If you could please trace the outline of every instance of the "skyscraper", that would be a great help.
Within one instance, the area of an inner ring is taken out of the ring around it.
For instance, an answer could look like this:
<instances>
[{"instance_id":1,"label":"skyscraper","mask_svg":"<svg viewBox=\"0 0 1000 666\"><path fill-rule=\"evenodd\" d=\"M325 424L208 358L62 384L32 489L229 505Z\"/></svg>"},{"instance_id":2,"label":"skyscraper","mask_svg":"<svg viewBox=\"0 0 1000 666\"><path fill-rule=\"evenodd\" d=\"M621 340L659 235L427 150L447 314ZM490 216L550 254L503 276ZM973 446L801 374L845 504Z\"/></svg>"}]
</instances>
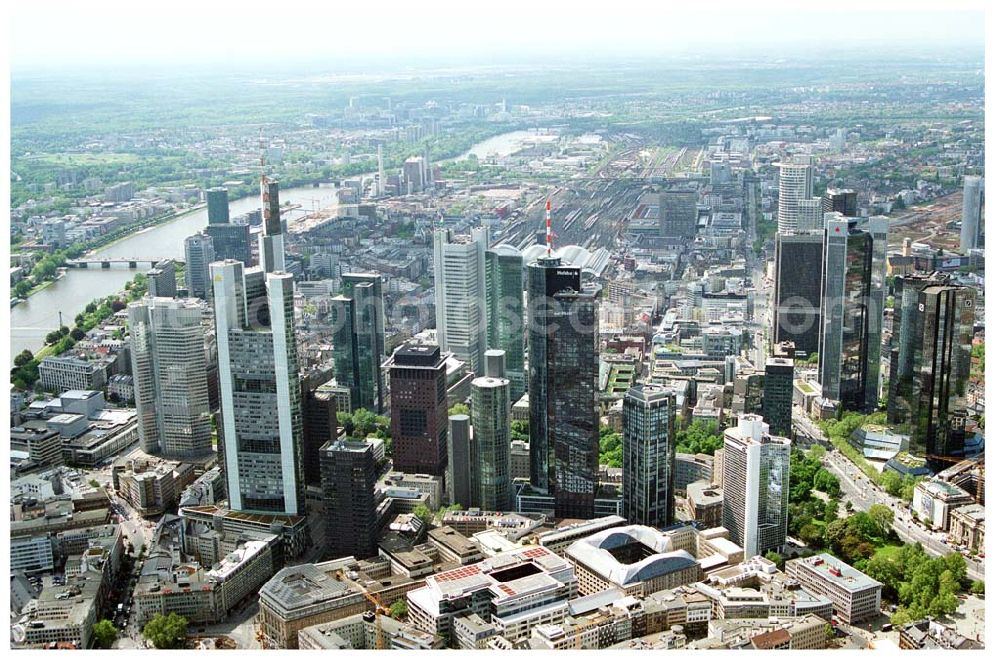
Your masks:
<instances>
[{"instance_id":1,"label":"skyscraper","mask_svg":"<svg viewBox=\"0 0 1000 666\"><path fill-rule=\"evenodd\" d=\"M672 524L674 515L674 468L676 444L674 427L676 402L675 394L664 386L651 384L630 387L625 396L623 404L623 513L627 522L661 528Z\"/></svg>"},{"instance_id":2,"label":"skyscraper","mask_svg":"<svg viewBox=\"0 0 1000 666\"><path fill-rule=\"evenodd\" d=\"M167 458L197 458L212 454L211 417L205 359L205 333L202 327L202 306L197 301L147 297L140 301L131 303L128 309L131 343L132 368L141 449L148 453L158 452Z\"/></svg>"},{"instance_id":3,"label":"skyscraper","mask_svg":"<svg viewBox=\"0 0 1000 666\"><path fill-rule=\"evenodd\" d=\"M485 251L487 345L492 349L504 351L505 365L504 377L510 380L511 399L516 401L525 393L524 345L524 272L522 255L518 250L508 245L500 245Z\"/></svg>"},{"instance_id":4,"label":"skyscraper","mask_svg":"<svg viewBox=\"0 0 1000 666\"><path fill-rule=\"evenodd\" d=\"M202 233L185 238L185 279L189 296L207 300L213 295L209 278L209 264L215 261L214 247L212 237Z\"/></svg>"},{"instance_id":5,"label":"skyscraper","mask_svg":"<svg viewBox=\"0 0 1000 666\"><path fill-rule=\"evenodd\" d=\"M532 485L554 497L556 517L592 518L597 485L599 434L598 381L599 371L598 320L598 286L580 284L580 267L563 266L559 257L547 253L528 266L528 295L527 322L529 333L529 394Z\"/></svg>"},{"instance_id":6,"label":"skyscraper","mask_svg":"<svg viewBox=\"0 0 1000 666\"><path fill-rule=\"evenodd\" d=\"M873 410L878 404L878 379L885 286L886 243L888 228L886 217L870 218L864 225L835 213L827 215L822 271L823 287L820 346L820 380L825 398L840 401L845 409L856 411Z\"/></svg>"},{"instance_id":7,"label":"skyscraper","mask_svg":"<svg viewBox=\"0 0 1000 666\"><path fill-rule=\"evenodd\" d=\"M206 190L206 198L208 213L208 224L230 224L230 217L228 197L228 189L221 187L217 187Z\"/></svg>"},{"instance_id":8,"label":"skyscraper","mask_svg":"<svg viewBox=\"0 0 1000 666\"><path fill-rule=\"evenodd\" d=\"M226 224L211 224L207 226L204 233L212 239L215 257L216 261L227 260L234 260L243 263L245 267L250 267L252 258L250 226L246 224Z\"/></svg>"},{"instance_id":9,"label":"skyscraper","mask_svg":"<svg viewBox=\"0 0 1000 666\"><path fill-rule=\"evenodd\" d=\"M932 456L962 457L964 453L967 382L969 378L976 295L973 289L951 284L943 274L916 274L895 278L888 408L888 422L896 430L910 435L909 451L916 456L931 456L928 462L935 470L949 464Z\"/></svg>"},{"instance_id":10,"label":"skyscraper","mask_svg":"<svg viewBox=\"0 0 1000 666\"><path fill-rule=\"evenodd\" d=\"M793 358L770 357L766 360L763 384L763 397L761 405L762 414L765 422L769 424L774 434L788 437L792 436L792 410L793 398L794 362Z\"/></svg>"},{"instance_id":11,"label":"skyscraper","mask_svg":"<svg viewBox=\"0 0 1000 666\"><path fill-rule=\"evenodd\" d=\"M774 299L772 311L772 342L776 344L787 341L794 342L796 351L807 357L819 351L819 336L821 316L823 236L821 232L776 234L775 279Z\"/></svg>"},{"instance_id":12,"label":"skyscraper","mask_svg":"<svg viewBox=\"0 0 1000 666\"><path fill-rule=\"evenodd\" d=\"M293 279L289 273L265 273L259 268L247 270L238 262L227 260L209 266L213 281L221 397L221 440L224 444L225 469L230 507L238 511L298 514L304 511L303 419L293 312Z\"/></svg>"},{"instance_id":13,"label":"skyscraper","mask_svg":"<svg viewBox=\"0 0 1000 666\"><path fill-rule=\"evenodd\" d=\"M962 219L962 224L960 238L960 248L965 253L970 249L984 247L984 230L983 226L984 210L984 181L982 176L967 175L964 179Z\"/></svg>"},{"instance_id":14,"label":"skyscraper","mask_svg":"<svg viewBox=\"0 0 1000 666\"><path fill-rule=\"evenodd\" d=\"M768 426L759 415L740 415L737 427L726 429L724 434L723 513L722 526L729 531L731 540L743 547L746 559L784 547L787 536L787 520L791 441L786 438L770 436Z\"/></svg>"},{"instance_id":15,"label":"skyscraper","mask_svg":"<svg viewBox=\"0 0 1000 666\"><path fill-rule=\"evenodd\" d=\"M486 327L485 252L489 245L488 232L485 228L473 229L470 239L460 239L453 236L450 230L442 229L434 231L434 268L437 341L443 351L453 353L457 359L465 361L475 376L483 375L483 354L486 349Z\"/></svg>"},{"instance_id":16,"label":"skyscraper","mask_svg":"<svg viewBox=\"0 0 1000 666\"><path fill-rule=\"evenodd\" d=\"M690 190L669 190L659 193L659 213L660 235L690 239L697 235L698 204L698 193Z\"/></svg>"},{"instance_id":17,"label":"skyscraper","mask_svg":"<svg viewBox=\"0 0 1000 666\"><path fill-rule=\"evenodd\" d=\"M854 190L834 188L828 188L823 196L822 205L822 211L824 214L832 212L840 213L849 218L858 216L857 203L857 194Z\"/></svg>"},{"instance_id":18,"label":"skyscraper","mask_svg":"<svg viewBox=\"0 0 1000 666\"><path fill-rule=\"evenodd\" d=\"M510 415L511 411L510 380L498 377L480 377L473 380L471 390L471 419L473 435L471 465L474 505L486 511L506 511L511 509L513 500L510 470Z\"/></svg>"},{"instance_id":19,"label":"skyscraper","mask_svg":"<svg viewBox=\"0 0 1000 666\"><path fill-rule=\"evenodd\" d=\"M471 462L472 452L470 417L464 414L449 415L448 424L448 463L446 477L446 489L451 503L456 503L467 509L474 505L472 486Z\"/></svg>"},{"instance_id":20,"label":"skyscraper","mask_svg":"<svg viewBox=\"0 0 1000 666\"><path fill-rule=\"evenodd\" d=\"M779 170L778 233L783 234L819 228L822 226L822 204L819 198L813 197L814 175L813 158L807 155L797 155L775 165Z\"/></svg>"},{"instance_id":21,"label":"skyscraper","mask_svg":"<svg viewBox=\"0 0 1000 666\"><path fill-rule=\"evenodd\" d=\"M319 451L326 526L326 534L328 555L332 557L353 557L363 559L377 554L378 525L376 511L375 488L378 472L372 445L361 440L332 440L324 445Z\"/></svg>"},{"instance_id":22,"label":"skyscraper","mask_svg":"<svg viewBox=\"0 0 1000 666\"><path fill-rule=\"evenodd\" d=\"M175 267L173 260L166 259L157 263L155 267L146 272L148 284L148 295L155 297L163 297L172 298L177 296L177 285Z\"/></svg>"},{"instance_id":23,"label":"skyscraper","mask_svg":"<svg viewBox=\"0 0 1000 666\"><path fill-rule=\"evenodd\" d=\"M354 319L355 361L357 368L357 387L358 403L352 403L353 408L361 407L381 414L385 408L385 388L382 366L385 355L384 303L381 276L376 273L346 273L341 276L343 288L353 301Z\"/></svg>"},{"instance_id":24,"label":"skyscraper","mask_svg":"<svg viewBox=\"0 0 1000 666\"><path fill-rule=\"evenodd\" d=\"M263 220L262 229L259 239L259 252L260 262L265 273L283 272L285 268L284 239L284 226L280 216L280 197L278 181L264 178L261 185L261 189Z\"/></svg>"},{"instance_id":25,"label":"skyscraper","mask_svg":"<svg viewBox=\"0 0 1000 666\"><path fill-rule=\"evenodd\" d=\"M360 372L358 353L358 342L355 329L356 316L354 298L340 295L330 299L330 322L332 330L331 343L333 347L334 373L338 385L350 389L351 411L362 406Z\"/></svg>"},{"instance_id":26,"label":"skyscraper","mask_svg":"<svg viewBox=\"0 0 1000 666\"><path fill-rule=\"evenodd\" d=\"M438 346L407 343L398 348L385 364L390 378L391 431L394 451L393 460L395 468L405 473L421 473L444 476L447 466L448 428L448 408L446 366L447 354L442 354Z\"/></svg>"}]
</instances>

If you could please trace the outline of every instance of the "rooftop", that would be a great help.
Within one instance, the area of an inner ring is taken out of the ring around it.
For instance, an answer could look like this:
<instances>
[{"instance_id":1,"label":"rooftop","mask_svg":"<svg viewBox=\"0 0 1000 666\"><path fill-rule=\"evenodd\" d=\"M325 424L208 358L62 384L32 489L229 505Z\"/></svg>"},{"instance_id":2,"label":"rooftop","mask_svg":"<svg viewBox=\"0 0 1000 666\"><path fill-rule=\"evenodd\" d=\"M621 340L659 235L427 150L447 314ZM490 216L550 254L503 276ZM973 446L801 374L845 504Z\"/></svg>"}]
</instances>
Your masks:
<instances>
[{"instance_id":1,"label":"rooftop","mask_svg":"<svg viewBox=\"0 0 1000 666\"><path fill-rule=\"evenodd\" d=\"M826 581L839 587L847 588L851 593L873 588L881 588L882 584L828 553L806 558L801 558L793 561L801 564L805 569L818 575Z\"/></svg>"}]
</instances>

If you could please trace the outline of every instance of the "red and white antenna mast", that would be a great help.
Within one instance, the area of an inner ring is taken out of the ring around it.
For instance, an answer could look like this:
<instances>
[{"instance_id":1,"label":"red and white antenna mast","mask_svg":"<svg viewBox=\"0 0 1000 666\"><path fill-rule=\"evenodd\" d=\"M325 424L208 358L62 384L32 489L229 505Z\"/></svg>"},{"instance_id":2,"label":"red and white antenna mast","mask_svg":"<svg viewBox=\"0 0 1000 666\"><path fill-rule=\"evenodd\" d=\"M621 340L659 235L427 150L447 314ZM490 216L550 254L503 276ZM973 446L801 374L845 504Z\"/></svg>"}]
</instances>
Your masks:
<instances>
[{"instance_id":1,"label":"red and white antenna mast","mask_svg":"<svg viewBox=\"0 0 1000 666\"><path fill-rule=\"evenodd\" d=\"M547 199L546 204L546 212L545 216L546 230L546 237L547 255L550 256L552 255L553 240L551 223L551 200Z\"/></svg>"}]
</instances>

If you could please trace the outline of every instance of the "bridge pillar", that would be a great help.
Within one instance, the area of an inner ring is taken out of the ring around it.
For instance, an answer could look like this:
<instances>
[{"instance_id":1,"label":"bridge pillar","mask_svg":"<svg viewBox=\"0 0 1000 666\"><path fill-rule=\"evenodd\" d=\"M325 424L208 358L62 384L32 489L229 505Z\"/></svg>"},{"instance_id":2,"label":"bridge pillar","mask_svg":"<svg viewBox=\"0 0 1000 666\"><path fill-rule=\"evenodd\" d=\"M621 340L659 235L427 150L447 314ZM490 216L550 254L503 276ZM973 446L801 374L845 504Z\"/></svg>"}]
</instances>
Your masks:
<instances>
[{"instance_id":1,"label":"bridge pillar","mask_svg":"<svg viewBox=\"0 0 1000 666\"><path fill-rule=\"evenodd\" d=\"M136 268L137 266L137 262L135 261L129 261L128 264L129 268Z\"/></svg>"},{"instance_id":2,"label":"bridge pillar","mask_svg":"<svg viewBox=\"0 0 1000 666\"><path fill-rule=\"evenodd\" d=\"M105 269L110 269L111 267L111 262L109 261L102 261L101 263L101 267Z\"/></svg>"}]
</instances>

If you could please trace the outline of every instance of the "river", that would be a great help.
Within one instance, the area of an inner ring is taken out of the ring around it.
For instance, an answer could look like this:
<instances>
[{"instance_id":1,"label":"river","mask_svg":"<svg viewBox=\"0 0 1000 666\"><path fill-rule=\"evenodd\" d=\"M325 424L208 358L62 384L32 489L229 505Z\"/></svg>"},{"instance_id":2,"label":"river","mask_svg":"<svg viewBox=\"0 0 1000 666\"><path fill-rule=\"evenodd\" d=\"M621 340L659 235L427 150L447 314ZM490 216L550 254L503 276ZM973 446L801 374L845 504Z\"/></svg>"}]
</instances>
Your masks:
<instances>
[{"instance_id":1,"label":"river","mask_svg":"<svg viewBox=\"0 0 1000 666\"><path fill-rule=\"evenodd\" d=\"M91 300L117 293L139 270L148 270L148 266L142 269L110 268L70 269L51 286L34 294L25 301L10 309L11 359L26 348L34 352L44 346L44 336L59 327L59 312L62 311L64 325L71 326L74 318ZM180 215L170 221L142 231L95 251L87 256L95 258L168 258L183 259L183 239L202 231L207 224L207 209L203 208ZM281 201L301 205L304 210L320 209L336 203L335 184L323 184L319 187L300 187L281 191ZM472 154L483 157L491 153L509 154L515 150L523 139L534 133L526 131L515 131L495 136L476 144L458 159L463 159ZM260 207L259 196L250 196L230 202L230 215L235 217Z\"/></svg>"}]
</instances>

